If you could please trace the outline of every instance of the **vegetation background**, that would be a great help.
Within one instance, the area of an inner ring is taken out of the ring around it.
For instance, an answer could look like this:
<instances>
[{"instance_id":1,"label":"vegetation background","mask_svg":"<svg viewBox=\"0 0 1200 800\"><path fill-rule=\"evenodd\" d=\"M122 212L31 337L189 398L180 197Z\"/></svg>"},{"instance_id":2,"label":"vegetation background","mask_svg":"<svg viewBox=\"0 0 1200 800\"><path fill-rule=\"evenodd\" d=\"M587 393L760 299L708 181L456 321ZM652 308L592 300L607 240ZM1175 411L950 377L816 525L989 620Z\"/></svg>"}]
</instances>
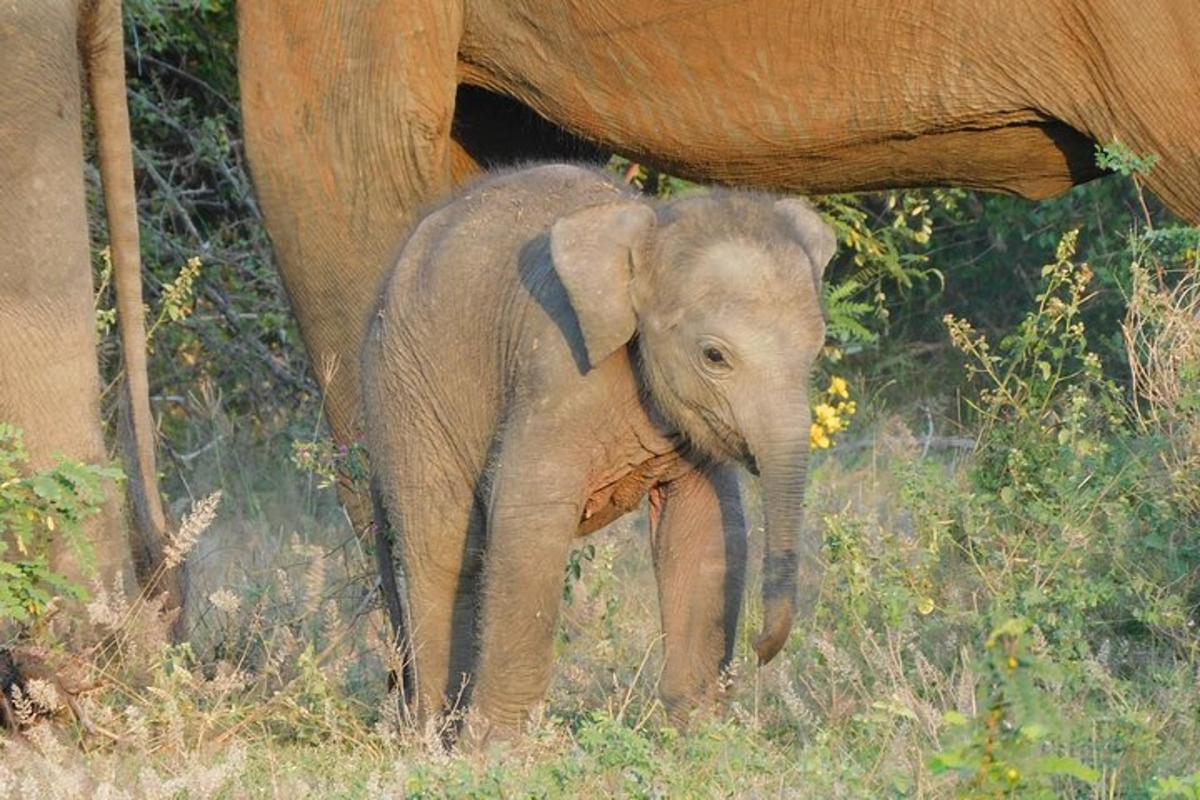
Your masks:
<instances>
[{"instance_id":1,"label":"vegetation background","mask_svg":"<svg viewBox=\"0 0 1200 800\"><path fill-rule=\"evenodd\" d=\"M723 714L684 734L669 728L655 696L659 657L655 592L640 520L628 520L587 542L567 565L556 679L535 734L505 753L474 757L445 754L437 732L403 725L383 680L390 656L368 543L353 536L330 487L354 466L324 438L319 391L279 286L246 168L239 127L232 0L125 0L127 59L151 332L153 404L159 419L166 493L183 524L191 580L190 644L162 650L137 621L136 603L102 587L66 587L26 574L48 592L86 588L90 619L110 642L78 659L88 689L70 701L46 681L13 699L26 733L0 739L0 796L213 797L537 796L1090 797L1200 798L1200 232L1182 226L1139 188L1154 159L1110 143L1097 156L1118 174L1042 204L952 189L820 198L842 244L825 292L831 339L817 382L832 410L815 421L809 524L824 537L828 576L813 613L775 664L758 670L747 641L740 641ZM19 445L0 429L0 519L29 519L30 536L46 525L35 484L19 477ZM97 249L97 328L108 375L119 370L104 253ZM612 167L652 194L688 191L689 184L615 158ZM55 478L85 508L90 473ZM742 626L750 635L760 612L752 584ZM17 614L29 600L0 598L0 613ZM93 242L106 238L97 212Z\"/></svg>"}]
</instances>

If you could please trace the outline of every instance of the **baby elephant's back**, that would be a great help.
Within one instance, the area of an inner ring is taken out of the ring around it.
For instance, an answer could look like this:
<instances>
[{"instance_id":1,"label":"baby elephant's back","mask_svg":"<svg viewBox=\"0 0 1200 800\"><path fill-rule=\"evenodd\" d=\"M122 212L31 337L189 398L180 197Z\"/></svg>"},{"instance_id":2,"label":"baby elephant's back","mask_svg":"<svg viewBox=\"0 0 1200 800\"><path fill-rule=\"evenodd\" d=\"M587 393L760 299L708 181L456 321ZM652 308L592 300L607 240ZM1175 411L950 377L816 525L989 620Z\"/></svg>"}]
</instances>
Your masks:
<instances>
[{"instance_id":1,"label":"baby elephant's back","mask_svg":"<svg viewBox=\"0 0 1200 800\"><path fill-rule=\"evenodd\" d=\"M623 189L600 173L566 165L548 165L490 177L423 219L401 250L364 348L364 394L369 428L384 430L443 429L474 457L481 458L493 431L510 376L511 357L534 319L548 325L543 314L529 313L534 302L523 270L529 263L527 249L543 239L555 220L573 210L617 198Z\"/></svg>"},{"instance_id":2,"label":"baby elephant's back","mask_svg":"<svg viewBox=\"0 0 1200 800\"><path fill-rule=\"evenodd\" d=\"M552 164L496 175L466 189L460 196L423 219L401 251L384 303L411 324L423 319L436 325L449 315L461 321L460 314L470 313L481 323L498 324L491 315L520 293L519 258L524 249L547 232L556 219L582 207L618 198L623 189L609 177L595 171L564 164Z\"/></svg>"}]
</instances>

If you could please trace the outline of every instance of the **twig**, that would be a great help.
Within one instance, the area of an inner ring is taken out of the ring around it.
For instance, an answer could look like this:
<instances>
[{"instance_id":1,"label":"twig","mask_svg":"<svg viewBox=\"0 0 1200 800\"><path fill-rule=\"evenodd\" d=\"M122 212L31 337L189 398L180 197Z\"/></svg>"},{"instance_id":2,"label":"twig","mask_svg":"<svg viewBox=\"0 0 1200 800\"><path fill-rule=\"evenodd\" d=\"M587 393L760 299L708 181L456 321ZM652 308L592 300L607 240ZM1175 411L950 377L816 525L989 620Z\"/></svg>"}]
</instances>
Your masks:
<instances>
[{"instance_id":1,"label":"twig","mask_svg":"<svg viewBox=\"0 0 1200 800\"><path fill-rule=\"evenodd\" d=\"M942 436L930 436L922 441L928 443L925 452L931 449L952 449L973 450L978 443L975 439L968 437ZM873 448L878 444L878 438L869 438L835 445L827 452L839 452Z\"/></svg>"},{"instance_id":2,"label":"twig","mask_svg":"<svg viewBox=\"0 0 1200 800\"><path fill-rule=\"evenodd\" d=\"M101 735L117 743L124 741L123 737L95 723L90 718L75 698L67 693L65 700L66 704L78 723L89 736Z\"/></svg>"},{"instance_id":3,"label":"twig","mask_svg":"<svg viewBox=\"0 0 1200 800\"><path fill-rule=\"evenodd\" d=\"M661 707L661 703L658 697L654 697L632 729L636 732L640 732L643 727L656 710Z\"/></svg>"},{"instance_id":4,"label":"twig","mask_svg":"<svg viewBox=\"0 0 1200 800\"><path fill-rule=\"evenodd\" d=\"M238 315L232 304L216 286L207 285L203 296L211 300L239 341L243 342L267 367L276 377L299 391L310 393L316 389L311 383L297 376L277 362L273 355L257 337L244 333Z\"/></svg>"},{"instance_id":5,"label":"twig","mask_svg":"<svg viewBox=\"0 0 1200 800\"><path fill-rule=\"evenodd\" d=\"M173 448L168 447L174 457L185 464L189 464L198 457L204 453L216 447L223 438L223 434L218 433L214 439L207 444L196 450L190 453L180 453Z\"/></svg>"},{"instance_id":6,"label":"twig","mask_svg":"<svg viewBox=\"0 0 1200 800\"><path fill-rule=\"evenodd\" d=\"M135 158L139 165L159 188L167 200L174 208L187 231L194 239L202 250L208 250L206 239L197 228L178 197L178 190L159 171L151 159L144 154L141 150L135 147L133 151Z\"/></svg>"},{"instance_id":7,"label":"twig","mask_svg":"<svg viewBox=\"0 0 1200 800\"><path fill-rule=\"evenodd\" d=\"M934 423L931 411L927 405L921 407L925 414L927 421L927 431L924 444L922 451L922 458L926 458L930 447L934 432Z\"/></svg>"},{"instance_id":8,"label":"twig","mask_svg":"<svg viewBox=\"0 0 1200 800\"><path fill-rule=\"evenodd\" d=\"M638 683L647 663L652 651L662 639L662 634L652 639L646 650L635 674L627 689L621 705L616 717L616 721L621 722L628 707L632 700L633 691Z\"/></svg>"},{"instance_id":9,"label":"twig","mask_svg":"<svg viewBox=\"0 0 1200 800\"><path fill-rule=\"evenodd\" d=\"M139 53L138 60L143 60L168 71L206 90L223 103L236 117L240 114L236 105L227 97L204 80L173 65L159 60L152 56Z\"/></svg>"}]
</instances>

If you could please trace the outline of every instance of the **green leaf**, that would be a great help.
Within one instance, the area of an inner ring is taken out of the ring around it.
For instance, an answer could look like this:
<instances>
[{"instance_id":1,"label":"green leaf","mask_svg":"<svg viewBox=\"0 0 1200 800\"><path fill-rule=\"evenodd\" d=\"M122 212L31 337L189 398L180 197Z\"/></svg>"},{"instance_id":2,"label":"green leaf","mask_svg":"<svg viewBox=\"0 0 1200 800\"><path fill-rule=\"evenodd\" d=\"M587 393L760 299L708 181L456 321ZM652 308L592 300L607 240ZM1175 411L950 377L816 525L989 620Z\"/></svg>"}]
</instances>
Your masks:
<instances>
[{"instance_id":1,"label":"green leaf","mask_svg":"<svg viewBox=\"0 0 1200 800\"><path fill-rule=\"evenodd\" d=\"M55 505L60 505L65 495L63 487L51 474L39 474L31 477L28 481L29 487L35 495Z\"/></svg>"},{"instance_id":2,"label":"green leaf","mask_svg":"<svg viewBox=\"0 0 1200 800\"><path fill-rule=\"evenodd\" d=\"M1033 742L1039 741L1045 737L1049 731L1045 725L1034 722L1022 726L1020 733L1027 740Z\"/></svg>"},{"instance_id":3,"label":"green leaf","mask_svg":"<svg viewBox=\"0 0 1200 800\"><path fill-rule=\"evenodd\" d=\"M949 710L943 714L943 720L946 724L954 726L964 726L968 724L969 720L961 713L955 710Z\"/></svg>"},{"instance_id":4,"label":"green leaf","mask_svg":"<svg viewBox=\"0 0 1200 800\"><path fill-rule=\"evenodd\" d=\"M1099 771L1086 765L1082 762L1075 758L1066 756L1044 756L1034 761L1036 770L1044 774L1070 776L1086 783L1093 783L1099 779L1100 775Z\"/></svg>"},{"instance_id":5,"label":"green leaf","mask_svg":"<svg viewBox=\"0 0 1200 800\"><path fill-rule=\"evenodd\" d=\"M930 771L935 775L937 775L950 771L974 770L975 764L956 752L950 751L943 751L933 756L929 764Z\"/></svg>"},{"instance_id":6,"label":"green leaf","mask_svg":"<svg viewBox=\"0 0 1200 800\"><path fill-rule=\"evenodd\" d=\"M986 644L989 648L994 647L999 639L1006 636L1011 637L1020 637L1029 627L1029 621L1022 618L1010 618L993 629L987 640Z\"/></svg>"}]
</instances>

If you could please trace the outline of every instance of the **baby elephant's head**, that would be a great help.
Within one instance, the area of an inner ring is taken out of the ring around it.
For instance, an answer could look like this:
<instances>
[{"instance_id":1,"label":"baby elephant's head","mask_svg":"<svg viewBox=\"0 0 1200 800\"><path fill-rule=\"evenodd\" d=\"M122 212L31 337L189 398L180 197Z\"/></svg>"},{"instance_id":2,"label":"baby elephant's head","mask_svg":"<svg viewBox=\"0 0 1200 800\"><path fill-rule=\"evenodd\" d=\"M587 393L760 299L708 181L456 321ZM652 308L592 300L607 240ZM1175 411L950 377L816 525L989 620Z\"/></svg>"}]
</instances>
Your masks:
<instances>
[{"instance_id":1,"label":"baby elephant's head","mask_svg":"<svg viewBox=\"0 0 1200 800\"><path fill-rule=\"evenodd\" d=\"M594 365L632 340L651 402L703 455L722 460L737 460L762 476L768 536L763 581L766 618L756 649L762 662L772 657L787 639L795 609L797 570L809 567L817 553L801 551L800 535L811 422L807 392L812 365L824 342L825 329L819 302L821 276L836 247L834 232L806 202L731 192L684 199L655 208L632 199L586 208L556 222L551 232L551 256L576 312L589 360Z\"/></svg>"}]
</instances>

